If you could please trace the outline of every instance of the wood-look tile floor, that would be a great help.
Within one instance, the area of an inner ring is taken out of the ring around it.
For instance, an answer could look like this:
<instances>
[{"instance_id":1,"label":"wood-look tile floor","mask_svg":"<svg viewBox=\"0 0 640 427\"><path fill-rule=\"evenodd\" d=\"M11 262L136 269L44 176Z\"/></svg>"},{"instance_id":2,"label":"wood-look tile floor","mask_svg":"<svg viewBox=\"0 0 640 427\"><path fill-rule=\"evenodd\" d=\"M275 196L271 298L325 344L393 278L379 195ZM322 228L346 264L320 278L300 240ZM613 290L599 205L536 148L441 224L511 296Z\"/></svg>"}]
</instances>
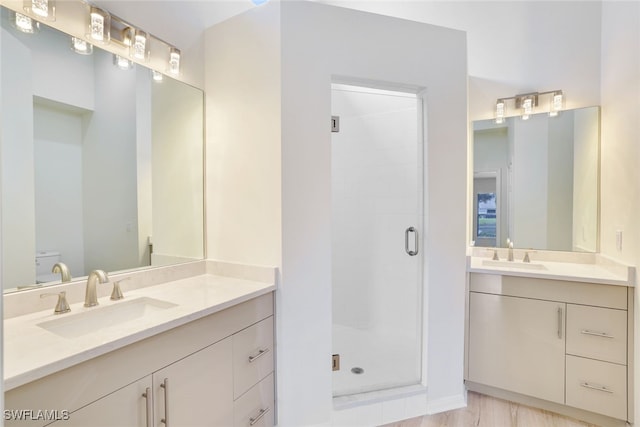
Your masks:
<instances>
[{"instance_id":1,"label":"wood-look tile floor","mask_svg":"<svg viewBox=\"0 0 640 427\"><path fill-rule=\"evenodd\" d=\"M529 407L515 403L468 391L467 407L460 409L433 415L415 418L396 423L388 424L382 427L598 427L593 425L544 410Z\"/></svg>"}]
</instances>

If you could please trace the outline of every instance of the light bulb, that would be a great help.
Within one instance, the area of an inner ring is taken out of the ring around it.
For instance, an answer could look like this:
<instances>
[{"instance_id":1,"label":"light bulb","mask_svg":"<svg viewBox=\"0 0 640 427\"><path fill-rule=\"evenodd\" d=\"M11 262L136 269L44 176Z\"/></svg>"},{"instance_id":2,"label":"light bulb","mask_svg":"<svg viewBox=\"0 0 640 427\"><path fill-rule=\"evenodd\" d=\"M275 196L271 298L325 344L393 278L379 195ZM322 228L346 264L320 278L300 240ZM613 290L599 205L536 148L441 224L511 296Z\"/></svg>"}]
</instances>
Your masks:
<instances>
[{"instance_id":1,"label":"light bulb","mask_svg":"<svg viewBox=\"0 0 640 427\"><path fill-rule=\"evenodd\" d=\"M528 120L533 110L533 99L529 97L523 100L522 107L523 111L522 116L522 120Z\"/></svg>"},{"instance_id":2,"label":"light bulb","mask_svg":"<svg viewBox=\"0 0 640 427\"><path fill-rule=\"evenodd\" d=\"M93 46L89 43L82 39L74 37L71 38L72 42L72 47L75 52L79 54L88 55L92 54L93 50Z\"/></svg>"},{"instance_id":3,"label":"light bulb","mask_svg":"<svg viewBox=\"0 0 640 427\"><path fill-rule=\"evenodd\" d=\"M496 106L495 122L496 124L500 124L504 123L504 119L505 115L506 107L505 101L501 99L497 101Z\"/></svg>"},{"instance_id":4,"label":"light bulb","mask_svg":"<svg viewBox=\"0 0 640 427\"><path fill-rule=\"evenodd\" d=\"M32 0L31 3L31 11L35 14L44 18L47 18L49 15L49 7L48 0Z\"/></svg>"},{"instance_id":5,"label":"light bulb","mask_svg":"<svg viewBox=\"0 0 640 427\"><path fill-rule=\"evenodd\" d=\"M179 50L175 48L171 48L170 52L169 61L169 72L173 74L179 74L180 70L180 63L181 55Z\"/></svg>"},{"instance_id":6,"label":"light bulb","mask_svg":"<svg viewBox=\"0 0 640 427\"><path fill-rule=\"evenodd\" d=\"M146 51L147 39L146 34L142 32L136 31L132 41L131 47L130 51L132 56L139 59L145 59L146 57L147 49Z\"/></svg>"},{"instance_id":7,"label":"light bulb","mask_svg":"<svg viewBox=\"0 0 640 427\"><path fill-rule=\"evenodd\" d=\"M563 95L562 91L557 91L559 92L554 92L551 101L549 116L554 117L558 116L559 112L563 109Z\"/></svg>"},{"instance_id":8,"label":"light bulb","mask_svg":"<svg viewBox=\"0 0 640 427\"><path fill-rule=\"evenodd\" d=\"M87 36L94 40L104 44L108 43L110 40L110 25L111 17L107 12L95 7L91 7L89 18L88 32Z\"/></svg>"},{"instance_id":9,"label":"light bulb","mask_svg":"<svg viewBox=\"0 0 640 427\"><path fill-rule=\"evenodd\" d=\"M15 13L15 25L17 29L24 33L31 34L36 33L39 29L39 23L33 20L29 17L19 13Z\"/></svg>"},{"instance_id":10,"label":"light bulb","mask_svg":"<svg viewBox=\"0 0 640 427\"><path fill-rule=\"evenodd\" d=\"M163 75L161 72L154 70L152 70L152 76L153 80L157 82L161 82L163 79Z\"/></svg>"},{"instance_id":11,"label":"light bulb","mask_svg":"<svg viewBox=\"0 0 640 427\"><path fill-rule=\"evenodd\" d=\"M24 10L33 14L37 16L39 20L55 21L55 0L23 0L23 6Z\"/></svg>"},{"instance_id":12,"label":"light bulb","mask_svg":"<svg viewBox=\"0 0 640 427\"><path fill-rule=\"evenodd\" d=\"M133 62L127 58L114 54L114 64L119 68L123 70L128 70L132 68L133 66Z\"/></svg>"}]
</instances>

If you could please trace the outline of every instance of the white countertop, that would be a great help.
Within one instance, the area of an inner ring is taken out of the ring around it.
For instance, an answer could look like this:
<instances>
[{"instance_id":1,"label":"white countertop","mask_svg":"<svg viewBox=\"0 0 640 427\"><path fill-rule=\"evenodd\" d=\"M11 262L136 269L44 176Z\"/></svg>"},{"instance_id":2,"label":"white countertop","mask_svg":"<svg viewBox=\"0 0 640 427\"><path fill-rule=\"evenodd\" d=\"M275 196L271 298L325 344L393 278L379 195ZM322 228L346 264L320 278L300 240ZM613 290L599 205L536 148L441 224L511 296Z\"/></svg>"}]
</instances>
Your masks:
<instances>
[{"instance_id":1,"label":"white countertop","mask_svg":"<svg viewBox=\"0 0 640 427\"><path fill-rule=\"evenodd\" d=\"M125 299L113 302L107 297L98 299L101 308L114 305L137 298L146 297L171 302L177 306L152 313L126 322L101 329L95 333L72 338L63 338L36 325L45 321L71 317L86 311L100 309L96 307L85 308L82 303L71 304L71 313L53 315L53 303L51 309L4 320L4 385L6 391L109 352L257 297L275 290L275 284L208 274L188 278L125 292Z\"/></svg>"},{"instance_id":2,"label":"white countertop","mask_svg":"<svg viewBox=\"0 0 640 427\"><path fill-rule=\"evenodd\" d=\"M467 256L467 271L475 273L483 273L536 278L594 283L599 284L626 286L633 286L633 269L627 266L613 264L561 262L547 261L532 261L535 267L541 267L540 269L529 267L521 261L512 261L512 266L485 265L483 261L491 259L485 257ZM502 260L500 264L510 264Z\"/></svg>"}]
</instances>

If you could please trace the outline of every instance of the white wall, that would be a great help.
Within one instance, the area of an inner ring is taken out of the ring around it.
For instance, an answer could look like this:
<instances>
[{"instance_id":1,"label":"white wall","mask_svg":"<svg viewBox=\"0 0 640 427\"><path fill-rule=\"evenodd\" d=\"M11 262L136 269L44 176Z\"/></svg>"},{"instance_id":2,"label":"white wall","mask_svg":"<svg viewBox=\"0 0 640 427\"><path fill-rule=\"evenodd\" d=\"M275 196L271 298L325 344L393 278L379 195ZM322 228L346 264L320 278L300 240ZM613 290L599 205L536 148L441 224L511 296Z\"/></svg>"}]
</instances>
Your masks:
<instances>
[{"instance_id":1,"label":"white wall","mask_svg":"<svg viewBox=\"0 0 640 427\"><path fill-rule=\"evenodd\" d=\"M637 272L640 267L640 225L637 220L640 209L640 146L638 142L638 125L640 121L640 40L640 2L602 2L602 83L601 87L602 101L602 154L600 244L602 253L636 266ZM640 309L640 292L634 292L635 302L635 341L634 366L640 366ZM634 397L636 421L640 416L640 393L637 388L640 383L640 370L635 369L634 378L635 390ZM618 250L616 246L616 229L623 232L622 249Z\"/></svg>"},{"instance_id":2,"label":"white wall","mask_svg":"<svg viewBox=\"0 0 640 427\"><path fill-rule=\"evenodd\" d=\"M161 83L152 83L151 93L152 143L151 151L152 173L152 217L153 253L171 259L202 259L204 246L203 225L204 221L203 190L204 183L203 134L203 96L201 91L166 77Z\"/></svg>"},{"instance_id":3,"label":"white wall","mask_svg":"<svg viewBox=\"0 0 640 427\"><path fill-rule=\"evenodd\" d=\"M566 108L572 108L600 104L600 2L596 1L418 1L394 0L369 1L347 0L323 0L322 2L466 31L468 43L469 99L470 120L491 118L496 99L530 91L540 91L563 89L567 97Z\"/></svg>"},{"instance_id":4,"label":"white wall","mask_svg":"<svg viewBox=\"0 0 640 427\"><path fill-rule=\"evenodd\" d=\"M35 217L36 251L60 251L61 259L68 267L73 277L85 275L84 264L82 170L83 119L80 114L58 108L51 104L47 106L35 103L34 108L34 141L35 177Z\"/></svg>"},{"instance_id":5,"label":"white wall","mask_svg":"<svg viewBox=\"0 0 640 427\"><path fill-rule=\"evenodd\" d=\"M573 198L573 246L575 250L596 252L598 245L598 214L599 208L598 192L592 190L599 187L600 168L599 161L600 147L599 134L600 110L596 108L574 110L574 136L573 181L574 185Z\"/></svg>"},{"instance_id":6,"label":"white wall","mask_svg":"<svg viewBox=\"0 0 640 427\"><path fill-rule=\"evenodd\" d=\"M96 269L104 269L111 271L134 267L138 260L138 251L136 173L136 102L121 102L131 98L136 92L136 70L124 71L112 66L112 55L105 52L94 52L96 80L95 93L96 104L93 112L85 118L85 136L83 150L83 174L85 265L85 271Z\"/></svg>"},{"instance_id":7,"label":"white wall","mask_svg":"<svg viewBox=\"0 0 640 427\"><path fill-rule=\"evenodd\" d=\"M549 184L547 190L547 227L546 232L547 248L551 250L569 250L573 248L573 224L574 168L574 112L564 112L554 118L550 118L545 114L541 115L548 119L547 155L547 180ZM596 191L598 185L594 185L591 190Z\"/></svg>"},{"instance_id":8,"label":"white wall","mask_svg":"<svg viewBox=\"0 0 640 427\"><path fill-rule=\"evenodd\" d=\"M466 197L466 62L464 34L436 27L301 2L271 3L212 28L207 34L208 216L208 256L232 261L277 264L282 274L277 298L278 385L278 415L282 426L298 426L328 423L331 412L331 371L327 368L331 349L331 200L329 120L332 76L341 75L426 87L429 112L427 129L428 153L429 210L427 259L429 349L428 381L431 398L442 405L462 403L465 236L464 232ZM442 66L430 66L437 58Z\"/></svg>"},{"instance_id":9,"label":"white wall","mask_svg":"<svg viewBox=\"0 0 640 427\"><path fill-rule=\"evenodd\" d=\"M34 259L35 249L34 182L33 124L33 83L27 70L31 69L32 58L28 50L18 41L3 30L1 34L2 54L10 55L11 61L2 60L1 79L1 104L3 119L0 143L0 171L2 175L0 181L3 185L1 190L2 202L2 285L4 289L12 288L18 285L35 283L35 264Z\"/></svg>"},{"instance_id":10,"label":"white wall","mask_svg":"<svg viewBox=\"0 0 640 427\"><path fill-rule=\"evenodd\" d=\"M544 248L547 244L547 236L546 232L548 223L547 209L548 203L548 126L547 116L542 115L533 115L528 121L516 120L510 120L513 140L518 143L511 144L512 160L512 197L513 203L509 237L514 243L514 247L535 248Z\"/></svg>"}]
</instances>

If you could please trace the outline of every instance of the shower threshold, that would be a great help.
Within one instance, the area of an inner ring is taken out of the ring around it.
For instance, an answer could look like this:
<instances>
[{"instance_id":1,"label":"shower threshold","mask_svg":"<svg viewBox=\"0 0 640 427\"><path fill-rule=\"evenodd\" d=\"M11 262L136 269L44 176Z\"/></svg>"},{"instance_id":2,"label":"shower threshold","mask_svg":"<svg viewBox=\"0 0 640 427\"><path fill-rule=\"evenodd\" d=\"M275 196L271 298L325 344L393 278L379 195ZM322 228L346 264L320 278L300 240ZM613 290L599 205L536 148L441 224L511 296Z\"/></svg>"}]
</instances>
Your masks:
<instances>
[{"instance_id":1,"label":"shower threshold","mask_svg":"<svg viewBox=\"0 0 640 427\"><path fill-rule=\"evenodd\" d=\"M382 402L424 394L426 398L427 391L427 387L421 384L402 386L393 388L359 393L349 395L337 396L333 398L333 410L339 410L348 409L359 406L363 406Z\"/></svg>"}]
</instances>

